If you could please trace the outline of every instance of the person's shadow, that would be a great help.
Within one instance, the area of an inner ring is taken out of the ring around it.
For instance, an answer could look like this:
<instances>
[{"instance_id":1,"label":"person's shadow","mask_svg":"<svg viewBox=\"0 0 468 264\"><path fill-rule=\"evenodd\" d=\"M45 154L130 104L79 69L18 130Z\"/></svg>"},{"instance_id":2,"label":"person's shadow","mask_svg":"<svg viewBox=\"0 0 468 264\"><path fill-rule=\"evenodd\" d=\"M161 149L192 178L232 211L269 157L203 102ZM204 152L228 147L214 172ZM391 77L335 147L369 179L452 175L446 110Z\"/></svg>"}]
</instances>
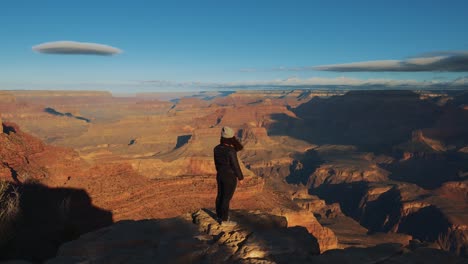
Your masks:
<instances>
[{"instance_id":1,"label":"person's shadow","mask_svg":"<svg viewBox=\"0 0 468 264\"><path fill-rule=\"evenodd\" d=\"M211 210L210 210L206 208L202 208L202 212L203 211L206 213L215 220L217 221L217 217L216 213Z\"/></svg>"}]
</instances>

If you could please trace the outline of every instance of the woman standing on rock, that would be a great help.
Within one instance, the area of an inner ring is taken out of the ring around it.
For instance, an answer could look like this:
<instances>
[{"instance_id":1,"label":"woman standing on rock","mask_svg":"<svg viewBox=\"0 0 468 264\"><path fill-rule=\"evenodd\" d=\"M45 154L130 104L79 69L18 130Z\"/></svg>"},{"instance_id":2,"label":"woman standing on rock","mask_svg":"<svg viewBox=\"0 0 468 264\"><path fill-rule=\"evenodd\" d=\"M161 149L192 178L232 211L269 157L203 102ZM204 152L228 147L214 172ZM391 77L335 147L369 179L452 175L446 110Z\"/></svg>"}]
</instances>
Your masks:
<instances>
[{"instance_id":1,"label":"woman standing on rock","mask_svg":"<svg viewBox=\"0 0 468 264\"><path fill-rule=\"evenodd\" d=\"M243 176L237 157L237 152L243 149L242 145L234 136L234 131L229 127L222 127L220 143L214 149L214 159L217 172L217 186L216 209L216 213L220 224L227 225L235 225L236 223L232 221L229 221L229 205L235 191L237 185L237 181L241 182L243 180Z\"/></svg>"}]
</instances>

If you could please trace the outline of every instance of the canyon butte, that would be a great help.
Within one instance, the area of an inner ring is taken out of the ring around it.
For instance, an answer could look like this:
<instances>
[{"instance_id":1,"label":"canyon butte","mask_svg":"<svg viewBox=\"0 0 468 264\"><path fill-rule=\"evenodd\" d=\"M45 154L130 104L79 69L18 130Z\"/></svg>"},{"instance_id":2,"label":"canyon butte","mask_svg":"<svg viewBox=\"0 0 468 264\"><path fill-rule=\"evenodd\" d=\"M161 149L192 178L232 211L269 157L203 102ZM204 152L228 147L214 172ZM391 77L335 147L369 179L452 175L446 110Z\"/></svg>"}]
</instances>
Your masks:
<instances>
[{"instance_id":1,"label":"canyon butte","mask_svg":"<svg viewBox=\"0 0 468 264\"><path fill-rule=\"evenodd\" d=\"M221 263L468 263L468 91L409 91L269 90L260 91L177 93L147 93L124 97L96 91L0 91L0 177L2 184L1 205L6 213L0 216L0 259L20 263ZM239 223L236 227L220 226L213 217L216 182L212 150L219 143L220 129L224 126L232 127L245 148L238 155L245 178L244 184L237 189L231 204L232 218Z\"/></svg>"}]
</instances>

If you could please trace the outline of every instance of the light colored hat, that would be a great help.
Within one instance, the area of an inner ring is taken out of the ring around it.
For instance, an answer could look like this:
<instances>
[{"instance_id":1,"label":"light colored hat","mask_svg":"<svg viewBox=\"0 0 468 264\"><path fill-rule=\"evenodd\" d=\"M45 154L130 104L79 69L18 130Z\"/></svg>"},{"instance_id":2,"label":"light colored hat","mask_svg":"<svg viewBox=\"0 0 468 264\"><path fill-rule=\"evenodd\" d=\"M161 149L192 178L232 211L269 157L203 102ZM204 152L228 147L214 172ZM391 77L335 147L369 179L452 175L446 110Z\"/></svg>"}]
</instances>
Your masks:
<instances>
[{"instance_id":1,"label":"light colored hat","mask_svg":"<svg viewBox=\"0 0 468 264\"><path fill-rule=\"evenodd\" d=\"M224 126L221 131L221 137L226 138L230 138L234 137L234 132L232 128L225 126Z\"/></svg>"}]
</instances>

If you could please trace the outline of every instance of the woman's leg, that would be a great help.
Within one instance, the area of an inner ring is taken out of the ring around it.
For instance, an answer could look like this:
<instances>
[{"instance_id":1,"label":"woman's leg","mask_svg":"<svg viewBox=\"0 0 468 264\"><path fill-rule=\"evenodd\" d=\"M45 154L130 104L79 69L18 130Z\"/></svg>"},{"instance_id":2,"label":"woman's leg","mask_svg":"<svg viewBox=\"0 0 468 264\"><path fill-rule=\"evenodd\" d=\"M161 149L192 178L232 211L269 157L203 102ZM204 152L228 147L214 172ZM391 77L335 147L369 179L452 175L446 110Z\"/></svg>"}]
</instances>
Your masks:
<instances>
[{"instance_id":1,"label":"woman's leg","mask_svg":"<svg viewBox=\"0 0 468 264\"><path fill-rule=\"evenodd\" d=\"M215 201L216 207L216 214L219 219L221 219L222 215L221 206L222 206L223 194L223 183L220 178L220 176L218 176L216 177L217 183L217 190L216 203Z\"/></svg>"},{"instance_id":2,"label":"woman's leg","mask_svg":"<svg viewBox=\"0 0 468 264\"><path fill-rule=\"evenodd\" d=\"M236 187L237 183L237 179L230 175L225 176L227 177L223 177L221 178L222 184L222 193L221 206L220 210L221 214L220 217L222 221L227 221L229 216L229 209L230 201L232 198L234 194Z\"/></svg>"}]
</instances>

